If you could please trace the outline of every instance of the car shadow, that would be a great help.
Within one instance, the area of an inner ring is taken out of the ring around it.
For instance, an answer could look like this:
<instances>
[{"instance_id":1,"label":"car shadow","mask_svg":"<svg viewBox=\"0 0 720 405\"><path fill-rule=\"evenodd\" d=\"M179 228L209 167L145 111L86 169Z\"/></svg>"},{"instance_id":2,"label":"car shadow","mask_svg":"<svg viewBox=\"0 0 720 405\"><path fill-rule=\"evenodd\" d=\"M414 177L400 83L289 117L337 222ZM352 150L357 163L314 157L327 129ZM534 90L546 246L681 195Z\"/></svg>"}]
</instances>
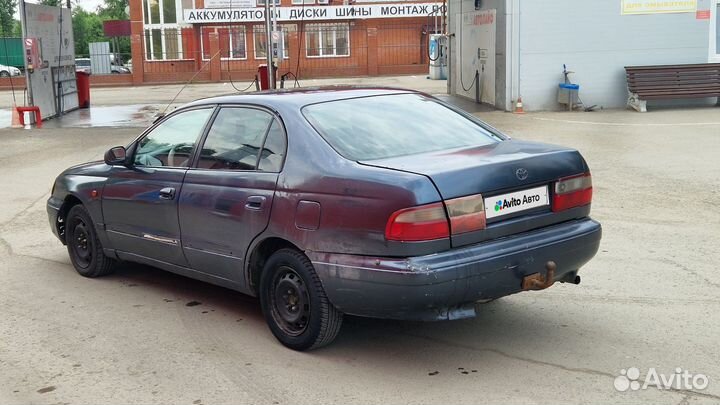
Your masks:
<instances>
[{"instance_id":1,"label":"car shadow","mask_svg":"<svg viewBox=\"0 0 720 405\"><path fill-rule=\"evenodd\" d=\"M340 334L335 342L326 348L312 352L320 356L338 354L345 350L370 352L379 345L400 350L409 340L426 342L430 346L457 346L469 349L502 351L509 346L522 345L531 345L540 351L556 345L555 340L570 330L567 324L558 323L559 317L548 313L545 306L552 305L552 301L542 300L538 303L527 299L516 300L514 295L477 306L477 316L471 319L431 322L418 322L375 319L352 316L346 316ZM179 303L188 306L201 305L205 308L249 321L266 331L265 322L258 299L232 290L178 275L145 265L130 263L122 263L114 274L106 278L131 287L140 287L157 294L159 300ZM542 294L542 292L533 292L525 294Z\"/></svg>"},{"instance_id":2,"label":"car shadow","mask_svg":"<svg viewBox=\"0 0 720 405\"><path fill-rule=\"evenodd\" d=\"M104 278L105 279L120 282L125 286L142 288L156 293L160 299L166 302L176 302L190 307L201 305L206 308L211 308L216 312L225 312L246 320L250 320L265 323L258 299L236 291L179 275L146 265L127 262L121 262L113 274Z\"/></svg>"}]
</instances>

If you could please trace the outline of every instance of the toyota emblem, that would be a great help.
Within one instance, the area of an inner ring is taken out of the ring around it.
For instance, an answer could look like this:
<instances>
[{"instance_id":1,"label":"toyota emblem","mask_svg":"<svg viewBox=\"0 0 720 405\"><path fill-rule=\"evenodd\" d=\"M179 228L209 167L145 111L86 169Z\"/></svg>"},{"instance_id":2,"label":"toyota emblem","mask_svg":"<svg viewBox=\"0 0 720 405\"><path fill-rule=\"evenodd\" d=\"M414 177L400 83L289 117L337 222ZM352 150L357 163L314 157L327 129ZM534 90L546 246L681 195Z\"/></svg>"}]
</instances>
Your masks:
<instances>
[{"instance_id":1,"label":"toyota emblem","mask_svg":"<svg viewBox=\"0 0 720 405\"><path fill-rule=\"evenodd\" d=\"M518 168L515 173L517 178L522 181L527 179L529 174L527 169L523 168Z\"/></svg>"}]
</instances>

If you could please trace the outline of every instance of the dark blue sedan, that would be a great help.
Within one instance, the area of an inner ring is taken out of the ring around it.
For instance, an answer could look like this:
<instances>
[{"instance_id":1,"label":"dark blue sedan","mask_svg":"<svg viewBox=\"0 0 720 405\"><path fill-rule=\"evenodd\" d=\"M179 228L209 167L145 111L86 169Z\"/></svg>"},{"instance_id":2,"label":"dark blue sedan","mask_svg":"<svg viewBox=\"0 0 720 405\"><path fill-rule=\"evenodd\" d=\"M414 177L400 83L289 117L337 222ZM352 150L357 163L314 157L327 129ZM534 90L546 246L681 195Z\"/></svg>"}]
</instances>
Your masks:
<instances>
[{"instance_id":1,"label":"dark blue sedan","mask_svg":"<svg viewBox=\"0 0 720 405\"><path fill-rule=\"evenodd\" d=\"M183 106L154 124L129 145L109 149L104 160L69 168L57 178L47 205L52 230L66 246L75 269L85 277L108 275L118 261L143 263L259 297L266 320L275 336L286 346L300 351L329 344L338 335L344 314L394 319L443 320L474 316L476 304L526 290L544 289L556 282L579 283L578 270L595 255L601 239L601 226L589 217L592 195L591 175L584 158L574 149L510 139L476 118L427 95L402 89L346 88L309 89L207 98Z\"/></svg>"}]
</instances>

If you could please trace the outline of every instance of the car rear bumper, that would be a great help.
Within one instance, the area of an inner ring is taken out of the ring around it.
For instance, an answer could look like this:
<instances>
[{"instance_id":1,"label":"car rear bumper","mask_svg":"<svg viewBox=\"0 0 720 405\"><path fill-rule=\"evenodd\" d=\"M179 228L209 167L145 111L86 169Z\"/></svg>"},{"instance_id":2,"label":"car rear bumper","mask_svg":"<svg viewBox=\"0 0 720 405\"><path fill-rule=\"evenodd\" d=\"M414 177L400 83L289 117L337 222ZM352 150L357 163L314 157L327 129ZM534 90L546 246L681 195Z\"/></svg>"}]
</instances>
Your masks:
<instances>
[{"instance_id":1,"label":"car rear bumper","mask_svg":"<svg viewBox=\"0 0 720 405\"><path fill-rule=\"evenodd\" d=\"M394 259L327 253L307 252L322 282L329 299L338 309L348 314L391 319L426 320L456 319L475 316L475 302L494 299L522 291L522 278L535 273L546 274L546 262L553 261L557 266L553 281L573 281L580 267L589 261L598 251L602 231L600 224L590 219L585 218L478 244L424 256Z\"/></svg>"}]
</instances>

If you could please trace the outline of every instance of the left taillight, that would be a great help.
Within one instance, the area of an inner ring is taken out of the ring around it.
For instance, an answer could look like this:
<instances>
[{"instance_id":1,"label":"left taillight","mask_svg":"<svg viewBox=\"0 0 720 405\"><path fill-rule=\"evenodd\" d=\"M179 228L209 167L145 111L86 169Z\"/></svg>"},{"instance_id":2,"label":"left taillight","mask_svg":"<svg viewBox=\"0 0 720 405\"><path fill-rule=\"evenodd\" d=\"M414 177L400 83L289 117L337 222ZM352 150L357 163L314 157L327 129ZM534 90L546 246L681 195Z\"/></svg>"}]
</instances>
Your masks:
<instances>
[{"instance_id":1,"label":"left taillight","mask_svg":"<svg viewBox=\"0 0 720 405\"><path fill-rule=\"evenodd\" d=\"M483 197L479 194L458 198L446 201L447 208L450 219L450 223L451 233L454 235L478 230L485 229L486 225L486 217Z\"/></svg>"},{"instance_id":2,"label":"left taillight","mask_svg":"<svg viewBox=\"0 0 720 405\"><path fill-rule=\"evenodd\" d=\"M583 174L559 179L554 186L552 209L553 213L576 207L590 204L592 200L592 180L590 172Z\"/></svg>"},{"instance_id":3,"label":"left taillight","mask_svg":"<svg viewBox=\"0 0 720 405\"><path fill-rule=\"evenodd\" d=\"M402 241L425 241L446 238L450 236L483 229L486 227L486 220L483 196L479 194L447 200L443 206L442 202L404 209L397 211L390 216L386 228L385 236L387 240Z\"/></svg>"},{"instance_id":4,"label":"left taillight","mask_svg":"<svg viewBox=\"0 0 720 405\"><path fill-rule=\"evenodd\" d=\"M446 238L449 237L449 226L443 203L441 202L431 204L398 210L390 216L386 226L385 234L386 240L403 241L423 241Z\"/></svg>"}]
</instances>

